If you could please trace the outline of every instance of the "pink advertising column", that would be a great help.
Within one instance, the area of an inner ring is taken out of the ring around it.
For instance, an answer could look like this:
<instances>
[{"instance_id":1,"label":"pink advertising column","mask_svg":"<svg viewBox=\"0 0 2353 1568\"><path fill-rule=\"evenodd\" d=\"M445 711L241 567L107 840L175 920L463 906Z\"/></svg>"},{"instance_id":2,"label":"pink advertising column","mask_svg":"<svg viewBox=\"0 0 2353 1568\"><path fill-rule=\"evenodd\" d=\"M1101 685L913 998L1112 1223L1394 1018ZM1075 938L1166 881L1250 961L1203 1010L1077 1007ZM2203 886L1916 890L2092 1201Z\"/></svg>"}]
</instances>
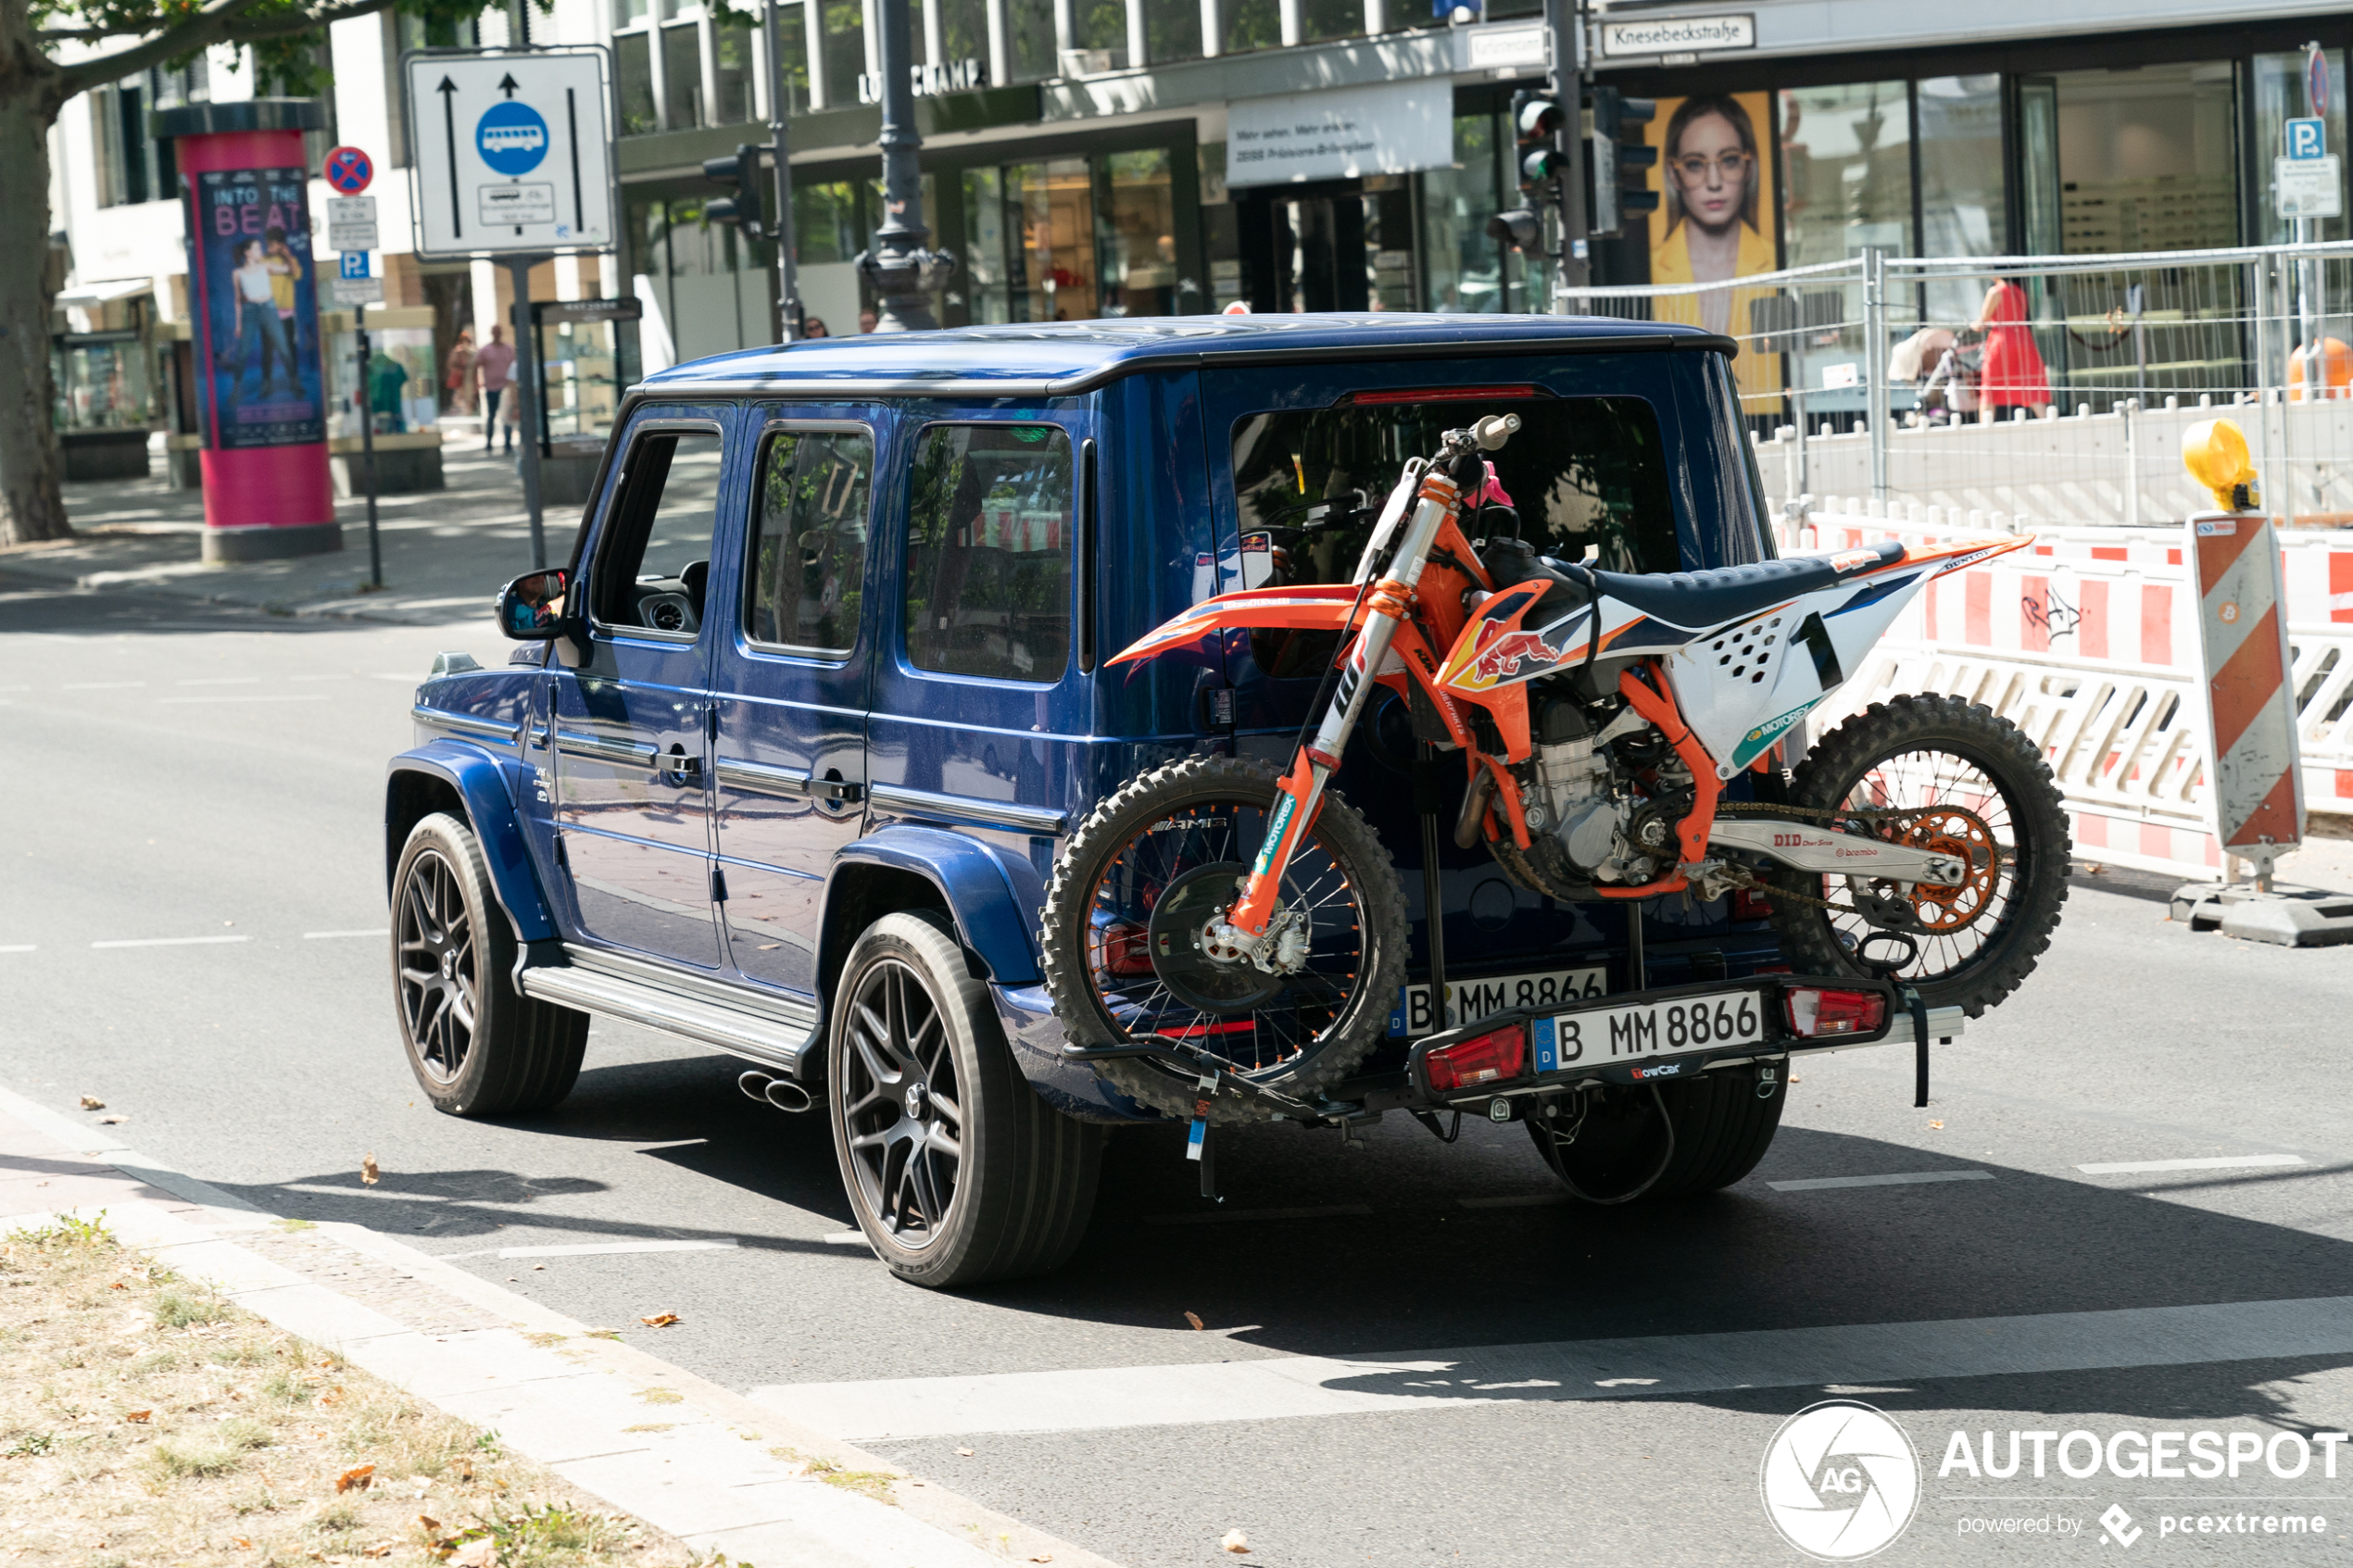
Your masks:
<instances>
[{"instance_id":1,"label":"pink advertising column","mask_svg":"<svg viewBox=\"0 0 2353 1568\"><path fill-rule=\"evenodd\" d=\"M321 107L313 100L268 99L175 107L154 115L156 134L175 140L190 268L188 291L206 524L202 553L206 561L252 560L338 550L342 542L334 517L325 425L326 404L303 132L323 127Z\"/></svg>"}]
</instances>

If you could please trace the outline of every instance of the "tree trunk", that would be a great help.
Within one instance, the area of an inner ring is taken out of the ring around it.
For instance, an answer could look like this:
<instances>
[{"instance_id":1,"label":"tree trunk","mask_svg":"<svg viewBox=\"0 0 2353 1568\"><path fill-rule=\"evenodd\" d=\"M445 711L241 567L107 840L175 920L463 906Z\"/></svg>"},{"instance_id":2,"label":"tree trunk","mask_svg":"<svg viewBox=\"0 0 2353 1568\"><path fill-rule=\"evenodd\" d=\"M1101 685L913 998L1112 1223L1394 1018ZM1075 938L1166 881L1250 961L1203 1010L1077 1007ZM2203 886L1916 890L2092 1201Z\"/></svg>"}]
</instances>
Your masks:
<instances>
[{"instance_id":1,"label":"tree trunk","mask_svg":"<svg viewBox=\"0 0 2353 1568\"><path fill-rule=\"evenodd\" d=\"M49 132L62 106L62 74L34 36L25 0L0 0L0 545L66 537L71 533L60 490L61 458L53 422L54 393L48 332L54 298L49 261Z\"/></svg>"}]
</instances>

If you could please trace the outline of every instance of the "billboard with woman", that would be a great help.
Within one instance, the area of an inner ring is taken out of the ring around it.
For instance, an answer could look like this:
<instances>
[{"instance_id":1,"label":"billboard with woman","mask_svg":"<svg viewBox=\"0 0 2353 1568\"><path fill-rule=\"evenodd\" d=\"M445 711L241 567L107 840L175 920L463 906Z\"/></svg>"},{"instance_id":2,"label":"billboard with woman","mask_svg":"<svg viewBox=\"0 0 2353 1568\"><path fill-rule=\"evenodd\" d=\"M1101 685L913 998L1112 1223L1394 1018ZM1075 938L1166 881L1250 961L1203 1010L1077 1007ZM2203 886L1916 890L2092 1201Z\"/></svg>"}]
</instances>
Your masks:
<instances>
[{"instance_id":1,"label":"billboard with woman","mask_svg":"<svg viewBox=\"0 0 2353 1568\"><path fill-rule=\"evenodd\" d=\"M196 296L197 358L209 373L200 378L202 431L208 448L223 450L319 443L324 439L323 401L305 169L297 167L203 171L191 179L192 293Z\"/></svg>"},{"instance_id":2,"label":"billboard with woman","mask_svg":"<svg viewBox=\"0 0 2353 1568\"><path fill-rule=\"evenodd\" d=\"M1776 208L1769 153L1770 97L1765 91L1660 99L1651 128L1661 152L1655 172L1662 202L1651 220L1650 280L1655 284L1725 282L1774 270L1779 263L1772 222ZM1771 412L1759 397L1780 390L1779 345L1750 339L1749 306L1755 297L1769 297L1773 291L1728 288L1654 301L1657 319L1687 322L1744 339L1735 372L1750 413Z\"/></svg>"}]
</instances>

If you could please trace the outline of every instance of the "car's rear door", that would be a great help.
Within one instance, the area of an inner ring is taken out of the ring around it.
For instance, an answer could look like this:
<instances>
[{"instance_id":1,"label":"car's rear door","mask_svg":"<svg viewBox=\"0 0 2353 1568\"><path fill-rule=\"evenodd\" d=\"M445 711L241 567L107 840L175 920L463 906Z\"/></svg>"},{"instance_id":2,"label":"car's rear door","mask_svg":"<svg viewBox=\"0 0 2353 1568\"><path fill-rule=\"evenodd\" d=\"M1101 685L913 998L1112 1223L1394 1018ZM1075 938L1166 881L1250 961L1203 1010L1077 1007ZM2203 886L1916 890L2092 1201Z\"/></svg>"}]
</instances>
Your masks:
<instances>
[{"instance_id":1,"label":"car's rear door","mask_svg":"<svg viewBox=\"0 0 2353 1568\"><path fill-rule=\"evenodd\" d=\"M815 991L818 925L825 875L838 848L860 833L866 780L865 720L877 623L872 538L876 468L890 430L889 409L877 404L755 404L744 430L752 458L740 526L712 573L713 619L726 625L713 644L715 827L724 896L721 924L731 966L747 980L797 993Z\"/></svg>"}]
</instances>

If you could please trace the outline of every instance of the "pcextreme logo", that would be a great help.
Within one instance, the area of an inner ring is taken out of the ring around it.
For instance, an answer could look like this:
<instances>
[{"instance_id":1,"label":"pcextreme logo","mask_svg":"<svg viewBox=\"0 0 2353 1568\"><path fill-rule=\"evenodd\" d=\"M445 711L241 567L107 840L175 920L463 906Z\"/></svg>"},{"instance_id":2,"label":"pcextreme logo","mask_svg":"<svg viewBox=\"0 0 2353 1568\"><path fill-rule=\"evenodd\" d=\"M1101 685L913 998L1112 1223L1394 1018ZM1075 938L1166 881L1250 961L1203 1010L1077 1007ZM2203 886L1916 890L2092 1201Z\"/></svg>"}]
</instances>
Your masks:
<instances>
[{"instance_id":1,"label":"pcextreme logo","mask_svg":"<svg viewBox=\"0 0 2353 1568\"><path fill-rule=\"evenodd\" d=\"M1760 1493L1767 1516L1785 1540L1805 1554L1824 1562L1852 1562L1872 1556L1896 1540L1911 1523L1920 1498L1921 1462L1906 1434L1883 1411L1853 1400L1831 1400L1809 1406L1786 1421L1768 1446L1760 1472Z\"/></svg>"}]
</instances>

